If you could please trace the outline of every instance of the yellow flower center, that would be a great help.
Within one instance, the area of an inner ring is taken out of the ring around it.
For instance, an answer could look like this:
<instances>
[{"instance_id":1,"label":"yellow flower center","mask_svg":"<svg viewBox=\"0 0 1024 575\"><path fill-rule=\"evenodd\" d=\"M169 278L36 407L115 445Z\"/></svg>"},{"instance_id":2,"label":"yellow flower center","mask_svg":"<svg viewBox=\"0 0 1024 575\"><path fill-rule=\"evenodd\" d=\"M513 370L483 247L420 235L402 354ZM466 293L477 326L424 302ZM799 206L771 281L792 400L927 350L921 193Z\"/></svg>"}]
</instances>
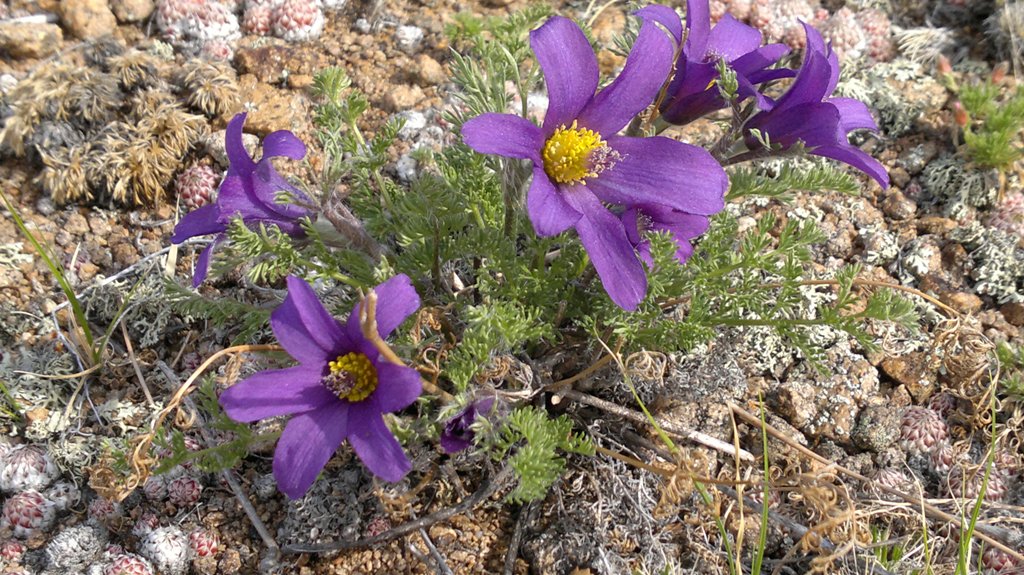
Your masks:
<instances>
[{"instance_id":1,"label":"yellow flower center","mask_svg":"<svg viewBox=\"0 0 1024 575\"><path fill-rule=\"evenodd\" d=\"M329 363L330 372L323 379L323 384L341 399L353 402L361 401L368 397L376 388L378 384L378 377L375 369L368 357L361 353L351 352Z\"/></svg>"},{"instance_id":2,"label":"yellow flower center","mask_svg":"<svg viewBox=\"0 0 1024 575\"><path fill-rule=\"evenodd\" d=\"M587 178L596 177L601 171L610 168L617 156L597 132L584 128L578 128L575 120L569 128L564 125L558 128L546 142L542 151L545 172L555 182L561 184L581 183Z\"/></svg>"}]
</instances>

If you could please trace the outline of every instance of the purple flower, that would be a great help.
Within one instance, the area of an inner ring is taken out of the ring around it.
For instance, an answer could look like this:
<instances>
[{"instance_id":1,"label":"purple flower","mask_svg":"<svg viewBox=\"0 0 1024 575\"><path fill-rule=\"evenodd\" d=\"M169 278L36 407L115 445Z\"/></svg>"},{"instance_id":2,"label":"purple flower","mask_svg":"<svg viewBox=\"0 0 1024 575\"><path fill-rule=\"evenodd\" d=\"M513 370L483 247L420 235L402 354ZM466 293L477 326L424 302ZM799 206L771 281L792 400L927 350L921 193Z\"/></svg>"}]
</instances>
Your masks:
<instances>
[{"instance_id":1,"label":"purple flower","mask_svg":"<svg viewBox=\"0 0 1024 575\"><path fill-rule=\"evenodd\" d=\"M414 369L388 362L362 334L358 304L344 325L332 317L319 301L309 285L297 277L289 276L287 280L288 296L271 315L271 325L279 342L300 365L260 372L227 389L219 399L226 413L234 420L248 422L284 415L292 415L279 439L273 462L273 471L280 490L292 498L299 498L305 493L342 442L347 439L360 459L373 474L389 482L399 481L411 468L411 463L383 420L382 414L401 410L414 402L421 392L421 380ZM374 288L378 301L376 316L380 337L386 337L420 306L419 299L407 275L398 275Z\"/></svg>"},{"instance_id":2,"label":"purple flower","mask_svg":"<svg viewBox=\"0 0 1024 575\"><path fill-rule=\"evenodd\" d=\"M753 96L757 98L760 108L767 102L754 86L771 80L794 76L793 71L788 69L768 69L789 51L784 44L773 44L762 47L762 32L740 22L727 13L712 29L708 0L687 0L686 21L686 39L677 63L675 74L667 89L665 98L659 107L664 120L673 124L685 124L727 105L716 85L718 75L716 63L723 58L736 73L739 102ZM677 42L681 42L683 34L679 18L673 10L664 6L651 5L643 10L673 33Z\"/></svg>"},{"instance_id":3,"label":"purple flower","mask_svg":"<svg viewBox=\"0 0 1024 575\"><path fill-rule=\"evenodd\" d=\"M771 144L787 149L802 141L809 153L838 160L862 171L876 180L884 189L888 188L889 178L885 168L869 155L848 142L847 134L856 129L878 130L866 105L858 100L848 98L830 97L837 85L840 73L838 57L816 29L805 23L804 27L807 37L807 48L804 61L793 83L777 101L771 102L769 107L751 117L744 126L748 148L755 149L761 145L750 133L751 128L767 135Z\"/></svg>"},{"instance_id":4,"label":"purple flower","mask_svg":"<svg viewBox=\"0 0 1024 575\"><path fill-rule=\"evenodd\" d=\"M263 158L255 163L244 148L242 136L246 113L239 113L229 123L226 130L225 144L229 162L229 168L219 188L216 203L202 207L189 213L179 222L171 239L172 243L178 244L191 237L213 234L217 234L216 238L199 256L193 278L193 287L199 286L206 277L212 252L216 245L225 239L228 226L234 217L240 217L248 225L268 224L278 226L284 233L297 237L304 235L299 219L311 215L309 211L299 206L277 203L276 198L279 192L287 192L304 201L308 201L306 195L286 181L273 167L269 158L282 156L297 160L305 156L306 146L286 129L271 133L263 140Z\"/></svg>"},{"instance_id":5,"label":"purple flower","mask_svg":"<svg viewBox=\"0 0 1024 575\"><path fill-rule=\"evenodd\" d=\"M678 211L660 206L641 206L628 208L621 216L629 240L639 252L641 259L651 267L654 263L650 251L650 241L644 238L644 232L668 232L677 244L676 258L681 263L685 263L693 253L693 246L689 241L707 231L709 224L708 217Z\"/></svg>"},{"instance_id":6,"label":"purple flower","mask_svg":"<svg viewBox=\"0 0 1024 575\"><path fill-rule=\"evenodd\" d=\"M451 454L464 450L471 445L475 435L472 425L478 417L490 414L494 406L495 397L488 397L473 402L460 412L445 423L444 429L440 437L440 442L445 452Z\"/></svg>"},{"instance_id":7,"label":"purple flower","mask_svg":"<svg viewBox=\"0 0 1024 575\"><path fill-rule=\"evenodd\" d=\"M478 152L530 160L533 164L533 177L525 205L536 234L547 237L575 228L610 298L627 311L635 309L645 296L647 284L644 268L634 251L622 223L602 202L624 205L656 205L707 216L723 209L727 175L707 151L664 137L636 138L615 135L654 100L671 68L674 51L672 40L641 10L644 23L621 73L611 84L595 95L599 77L597 60L584 34L571 20L555 16L530 34L531 45L545 77L550 105L541 128L517 115L486 113L467 121L461 130L465 143Z\"/></svg>"}]
</instances>

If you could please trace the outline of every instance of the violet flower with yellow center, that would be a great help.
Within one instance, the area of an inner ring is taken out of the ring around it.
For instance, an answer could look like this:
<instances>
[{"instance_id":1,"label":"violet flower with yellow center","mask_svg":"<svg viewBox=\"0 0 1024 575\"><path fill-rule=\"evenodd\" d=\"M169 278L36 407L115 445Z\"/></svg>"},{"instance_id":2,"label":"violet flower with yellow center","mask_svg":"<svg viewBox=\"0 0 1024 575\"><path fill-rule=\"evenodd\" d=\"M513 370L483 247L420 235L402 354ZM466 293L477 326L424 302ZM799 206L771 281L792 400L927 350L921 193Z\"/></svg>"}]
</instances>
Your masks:
<instances>
[{"instance_id":1,"label":"violet flower with yellow center","mask_svg":"<svg viewBox=\"0 0 1024 575\"><path fill-rule=\"evenodd\" d=\"M300 365L260 372L227 389L219 399L226 413L235 421L248 422L284 415L292 416L281 435L274 455L273 470L279 489L293 499L303 496L339 446L347 439L358 457L374 475L388 482L398 482L412 467L400 444L383 421L383 414L403 410L421 395L421 381L415 369L389 362L363 334L360 313L361 304L356 306L345 325L334 319L322 305L309 285L298 277L288 276L288 296L271 315L270 322L277 340ZM420 306L419 298L407 275L398 275L374 288L377 298L376 319L379 336L384 339Z\"/></svg>"},{"instance_id":2,"label":"violet flower with yellow center","mask_svg":"<svg viewBox=\"0 0 1024 575\"><path fill-rule=\"evenodd\" d=\"M728 179L722 167L706 150L663 137L636 138L616 135L654 100L670 72L675 51L674 41L652 20L651 6L636 13L644 22L620 75L596 95L599 78L597 59L583 32L569 19L555 16L530 34L531 45L545 78L550 103L542 127L514 114L485 113L466 122L461 129L465 143L478 152L530 160L533 164L533 177L526 201L527 211L537 235L547 237L574 227L612 301L624 309L634 310L645 297L647 285L645 271L621 221L605 204L659 206L695 215L711 215L723 209Z\"/></svg>"}]
</instances>

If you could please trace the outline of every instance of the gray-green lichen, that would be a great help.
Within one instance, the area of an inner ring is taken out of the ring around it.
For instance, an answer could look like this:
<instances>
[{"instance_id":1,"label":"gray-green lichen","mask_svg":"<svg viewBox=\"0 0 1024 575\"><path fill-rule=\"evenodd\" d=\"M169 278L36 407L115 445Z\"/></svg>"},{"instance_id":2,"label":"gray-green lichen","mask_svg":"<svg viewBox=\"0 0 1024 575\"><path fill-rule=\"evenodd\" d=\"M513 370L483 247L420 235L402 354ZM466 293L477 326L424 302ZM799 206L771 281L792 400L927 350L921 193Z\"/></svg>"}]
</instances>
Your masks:
<instances>
[{"instance_id":1,"label":"gray-green lichen","mask_svg":"<svg viewBox=\"0 0 1024 575\"><path fill-rule=\"evenodd\" d=\"M976 221L958 228L951 233L951 238L962 243L968 249L974 264L970 272L970 277L976 281L975 287L976 293L991 295L1000 303L1024 301L1024 251L1018 245L1018 238L1001 230L984 226Z\"/></svg>"},{"instance_id":2,"label":"gray-green lichen","mask_svg":"<svg viewBox=\"0 0 1024 575\"><path fill-rule=\"evenodd\" d=\"M970 214L969 208L979 208L993 205L998 195L998 173L994 170L980 170L970 167L957 155L944 155L928 164L922 172L921 181L922 187L944 206L944 211L951 217L958 220L963 220Z\"/></svg>"}]
</instances>

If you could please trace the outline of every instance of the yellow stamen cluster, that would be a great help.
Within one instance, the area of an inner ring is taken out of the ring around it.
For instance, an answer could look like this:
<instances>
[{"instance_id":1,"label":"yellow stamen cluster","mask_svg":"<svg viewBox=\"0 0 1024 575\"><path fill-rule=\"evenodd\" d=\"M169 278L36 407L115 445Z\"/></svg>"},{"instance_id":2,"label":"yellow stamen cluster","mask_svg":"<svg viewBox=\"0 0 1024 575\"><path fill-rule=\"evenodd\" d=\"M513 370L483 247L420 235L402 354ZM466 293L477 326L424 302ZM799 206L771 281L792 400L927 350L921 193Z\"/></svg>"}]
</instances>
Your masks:
<instances>
[{"instance_id":1,"label":"yellow stamen cluster","mask_svg":"<svg viewBox=\"0 0 1024 575\"><path fill-rule=\"evenodd\" d=\"M560 126L546 142L542 151L545 172L554 182L562 184L581 183L585 178L597 176L600 169L598 157L594 157L594 151L607 150L607 145L598 133L588 129L578 127L575 120L570 127Z\"/></svg>"},{"instance_id":2,"label":"yellow stamen cluster","mask_svg":"<svg viewBox=\"0 0 1024 575\"><path fill-rule=\"evenodd\" d=\"M369 396L376 388L378 384L378 377L374 366L366 355L356 352L350 352L329 363L330 373L324 379L324 384L341 399L353 402L361 401Z\"/></svg>"}]
</instances>

